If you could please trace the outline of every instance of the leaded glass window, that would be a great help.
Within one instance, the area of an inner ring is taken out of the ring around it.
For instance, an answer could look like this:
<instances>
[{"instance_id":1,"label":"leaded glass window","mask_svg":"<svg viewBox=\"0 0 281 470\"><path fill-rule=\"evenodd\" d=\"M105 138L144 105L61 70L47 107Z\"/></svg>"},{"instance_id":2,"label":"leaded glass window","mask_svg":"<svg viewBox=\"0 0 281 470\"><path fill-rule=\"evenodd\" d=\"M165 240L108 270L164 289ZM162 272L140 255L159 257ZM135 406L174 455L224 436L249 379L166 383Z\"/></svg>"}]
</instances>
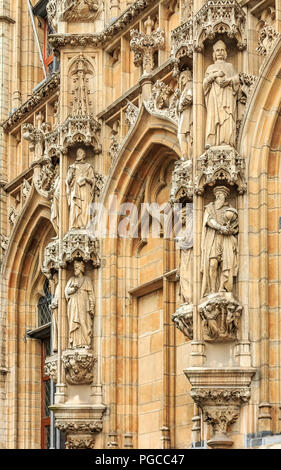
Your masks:
<instances>
[{"instance_id":1,"label":"leaded glass window","mask_svg":"<svg viewBox=\"0 0 281 470\"><path fill-rule=\"evenodd\" d=\"M38 307L38 325L39 327L51 322L52 320L52 313L50 308L51 300L52 302L52 297L49 286L49 281L47 278L44 283L44 287L43 288L44 292L44 296L40 297L37 307Z\"/></svg>"}]
</instances>

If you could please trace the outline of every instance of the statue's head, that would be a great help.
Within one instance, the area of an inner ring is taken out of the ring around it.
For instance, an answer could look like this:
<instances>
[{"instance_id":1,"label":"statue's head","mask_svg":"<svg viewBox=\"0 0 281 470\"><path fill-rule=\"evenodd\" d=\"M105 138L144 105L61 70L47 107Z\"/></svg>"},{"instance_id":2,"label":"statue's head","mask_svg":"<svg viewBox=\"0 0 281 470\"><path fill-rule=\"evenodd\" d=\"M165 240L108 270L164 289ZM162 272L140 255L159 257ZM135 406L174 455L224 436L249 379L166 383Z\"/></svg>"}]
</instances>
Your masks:
<instances>
[{"instance_id":1,"label":"statue's head","mask_svg":"<svg viewBox=\"0 0 281 470\"><path fill-rule=\"evenodd\" d=\"M226 60L227 56L227 52L225 43L221 40L218 40L213 46L213 58L214 62L217 60Z\"/></svg>"},{"instance_id":2,"label":"statue's head","mask_svg":"<svg viewBox=\"0 0 281 470\"><path fill-rule=\"evenodd\" d=\"M83 261L77 260L75 260L74 263L74 274L77 275L81 273L84 273L85 269L85 265Z\"/></svg>"},{"instance_id":3,"label":"statue's head","mask_svg":"<svg viewBox=\"0 0 281 470\"><path fill-rule=\"evenodd\" d=\"M77 151L76 155L76 159L79 161L81 161L85 159L86 157L86 153L84 149L83 148L79 148Z\"/></svg>"},{"instance_id":4,"label":"statue's head","mask_svg":"<svg viewBox=\"0 0 281 470\"><path fill-rule=\"evenodd\" d=\"M190 69L188 68L184 70L180 73L179 80L179 86L182 91L186 85L189 81L192 81L192 74Z\"/></svg>"},{"instance_id":5,"label":"statue's head","mask_svg":"<svg viewBox=\"0 0 281 470\"><path fill-rule=\"evenodd\" d=\"M216 200L221 200L225 201L229 195L230 194L230 190L227 187L223 186L218 186L214 188L213 192L215 196Z\"/></svg>"}]
</instances>

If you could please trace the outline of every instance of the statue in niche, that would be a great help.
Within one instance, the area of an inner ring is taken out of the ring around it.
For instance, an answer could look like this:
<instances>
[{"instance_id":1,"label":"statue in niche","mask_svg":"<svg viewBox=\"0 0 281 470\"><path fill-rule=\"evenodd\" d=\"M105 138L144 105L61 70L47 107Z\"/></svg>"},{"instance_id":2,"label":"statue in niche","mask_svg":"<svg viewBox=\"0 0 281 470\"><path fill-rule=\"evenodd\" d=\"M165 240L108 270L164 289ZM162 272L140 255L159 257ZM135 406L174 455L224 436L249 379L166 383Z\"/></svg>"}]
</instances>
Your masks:
<instances>
[{"instance_id":1,"label":"statue in niche","mask_svg":"<svg viewBox=\"0 0 281 470\"><path fill-rule=\"evenodd\" d=\"M55 174L54 189L52 202L51 209L51 221L55 231L58 239L59 229L59 211L60 191L60 182L59 169L59 165L57 164L55 168Z\"/></svg>"},{"instance_id":2,"label":"statue in niche","mask_svg":"<svg viewBox=\"0 0 281 470\"><path fill-rule=\"evenodd\" d=\"M78 347L90 348L92 339L92 320L94 315L95 301L93 287L91 279L84 275L85 265L83 261L74 260L74 276L68 280L65 290L65 295L67 302L67 313L69 328L69 347L72 348L80 348Z\"/></svg>"},{"instance_id":3,"label":"statue in niche","mask_svg":"<svg viewBox=\"0 0 281 470\"><path fill-rule=\"evenodd\" d=\"M181 211L181 219L182 227L175 240L178 244L178 248L180 249L180 267L179 271L180 281L180 295L184 303L191 304L192 302L192 264L193 242L193 204L189 203L184 206Z\"/></svg>"},{"instance_id":4,"label":"statue in niche","mask_svg":"<svg viewBox=\"0 0 281 470\"><path fill-rule=\"evenodd\" d=\"M206 126L206 139L205 144L207 148L214 146L228 146L235 147L237 111L237 98L239 86L239 76L231 63L226 62L227 54L226 46L223 41L219 40L213 45L213 57L214 63L207 68L203 84L203 88L205 96L205 100L207 109Z\"/></svg>"},{"instance_id":5,"label":"statue in niche","mask_svg":"<svg viewBox=\"0 0 281 470\"><path fill-rule=\"evenodd\" d=\"M86 162L86 153L84 149L78 148L75 163L69 167L66 180L68 202L70 209L70 214L69 225L70 229L85 229L90 225L91 217L91 206L93 201L95 186L95 174L93 166Z\"/></svg>"},{"instance_id":6,"label":"statue in niche","mask_svg":"<svg viewBox=\"0 0 281 470\"><path fill-rule=\"evenodd\" d=\"M210 294L220 292L232 292L233 288L233 279L237 274L238 270L237 251L238 217L237 210L229 205L226 200L230 192L228 188L224 186L219 186L214 189L215 201L207 205L205 209L203 224L202 243L202 248L201 271L203 275L202 284L202 298Z\"/></svg>"},{"instance_id":7,"label":"statue in niche","mask_svg":"<svg viewBox=\"0 0 281 470\"><path fill-rule=\"evenodd\" d=\"M191 159L192 155L192 104L193 98L192 79L192 75L191 70L187 69L182 71L179 78L179 87L181 94L178 104L177 110L179 115L178 134L178 138L180 146L181 152L181 159L186 160Z\"/></svg>"},{"instance_id":8,"label":"statue in niche","mask_svg":"<svg viewBox=\"0 0 281 470\"><path fill-rule=\"evenodd\" d=\"M50 305L52 312L52 353L56 353L58 349L58 309L59 289L58 276L58 272L53 273L52 281L53 287L52 291L53 299L52 297L51 307Z\"/></svg>"}]
</instances>

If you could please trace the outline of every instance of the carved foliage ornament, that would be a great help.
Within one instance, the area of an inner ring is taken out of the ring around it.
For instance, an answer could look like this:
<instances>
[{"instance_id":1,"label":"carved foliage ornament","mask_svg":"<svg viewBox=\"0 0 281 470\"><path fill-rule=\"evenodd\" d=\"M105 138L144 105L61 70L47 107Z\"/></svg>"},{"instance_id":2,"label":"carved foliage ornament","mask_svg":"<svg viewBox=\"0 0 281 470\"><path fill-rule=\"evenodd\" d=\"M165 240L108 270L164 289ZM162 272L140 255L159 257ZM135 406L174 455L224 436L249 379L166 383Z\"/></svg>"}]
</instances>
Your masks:
<instances>
[{"instance_id":1,"label":"carved foliage ornament","mask_svg":"<svg viewBox=\"0 0 281 470\"><path fill-rule=\"evenodd\" d=\"M101 432L102 428L102 420L84 421L69 421L61 420L57 419L55 424L56 428L63 432L70 432L91 433L96 433Z\"/></svg>"},{"instance_id":2,"label":"carved foliage ornament","mask_svg":"<svg viewBox=\"0 0 281 470\"><path fill-rule=\"evenodd\" d=\"M95 447L95 439L85 436L77 436L73 437L68 437L65 445L67 450L68 449L94 449Z\"/></svg>"}]
</instances>

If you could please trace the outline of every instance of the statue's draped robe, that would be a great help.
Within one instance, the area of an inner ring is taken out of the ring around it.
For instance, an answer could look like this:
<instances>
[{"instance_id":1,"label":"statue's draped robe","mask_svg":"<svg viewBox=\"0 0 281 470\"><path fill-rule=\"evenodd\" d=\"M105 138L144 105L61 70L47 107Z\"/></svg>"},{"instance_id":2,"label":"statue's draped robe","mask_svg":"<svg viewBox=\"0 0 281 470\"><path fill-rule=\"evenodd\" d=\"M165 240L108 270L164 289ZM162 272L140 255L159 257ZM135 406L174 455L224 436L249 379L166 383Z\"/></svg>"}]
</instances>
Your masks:
<instances>
[{"instance_id":1,"label":"statue's draped robe","mask_svg":"<svg viewBox=\"0 0 281 470\"><path fill-rule=\"evenodd\" d=\"M179 272L180 276L180 293L185 303L192 303L192 268L193 228L193 216L192 212L186 217L186 225L182 235L184 235L184 240L178 242L178 246L180 250L180 268Z\"/></svg>"},{"instance_id":2,"label":"statue's draped robe","mask_svg":"<svg viewBox=\"0 0 281 470\"><path fill-rule=\"evenodd\" d=\"M206 206L204 215L201 250L202 254L201 261L201 271L203 275L202 284L202 298L211 292L210 273L210 261L213 257L220 262L218 270L216 292L219 290L220 279L223 273L228 273L228 278L227 287L229 292L232 288L233 282L233 277L237 275L238 270L237 257L237 238L233 235L226 235L219 233L219 231L209 226L208 224L211 219L222 225L226 225L227 221L224 214L229 207L226 203L221 209L216 209L213 202Z\"/></svg>"},{"instance_id":3,"label":"statue's draped robe","mask_svg":"<svg viewBox=\"0 0 281 470\"><path fill-rule=\"evenodd\" d=\"M210 146L229 145L235 148L237 112L237 96L239 85L239 77L231 63L229 63L222 61L217 61L207 68L203 85L207 110L206 125L206 140L205 144ZM207 77L217 71L221 71L225 73L224 77L216 78L212 84L207 83ZM227 79L232 78L232 84L225 87L220 87L218 83L223 78Z\"/></svg>"},{"instance_id":4,"label":"statue's draped robe","mask_svg":"<svg viewBox=\"0 0 281 470\"><path fill-rule=\"evenodd\" d=\"M65 289L65 294L67 301L67 312L69 327L69 347L76 347L91 346L92 330L92 322L91 309L94 305L94 293L91 279L85 276L81 278L77 277L71 277L68 282Z\"/></svg>"},{"instance_id":5,"label":"statue's draped robe","mask_svg":"<svg viewBox=\"0 0 281 470\"><path fill-rule=\"evenodd\" d=\"M178 137L181 147L185 147L185 149L181 148L182 153L183 151L187 155L181 155L189 159L191 155L192 137L192 82L188 82L184 88L179 100L178 109L179 118L178 129ZM184 146L180 143L183 141L186 142Z\"/></svg>"},{"instance_id":6,"label":"statue's draped robe","mask_svg":"<svg viewBox=\"0 0 281 470\"><path fill-rule=\"evenodd\" d=\"M60 190L60 179L58 176L55 181L54 188L54 192L52 204L51 209L51 221L55 230L57 236L59 232L59 210Z\"/></svg>"},{"instance_id":7,"label":"statue's draped robe","mask_svg":"<svg viewBox=\"0 0 281 470\"><path fill-rule=\"evenodd\" d=\"M91 215L91 205L93 200L95 176L93 166L86 162L76 162L69 167L67 178L67 189L68 201L70 208L70 229L76 229L86 228L90 225ZM79 184L79 180L86 178L88 179L83 184Z\"/></svg>"}]
</instances>

